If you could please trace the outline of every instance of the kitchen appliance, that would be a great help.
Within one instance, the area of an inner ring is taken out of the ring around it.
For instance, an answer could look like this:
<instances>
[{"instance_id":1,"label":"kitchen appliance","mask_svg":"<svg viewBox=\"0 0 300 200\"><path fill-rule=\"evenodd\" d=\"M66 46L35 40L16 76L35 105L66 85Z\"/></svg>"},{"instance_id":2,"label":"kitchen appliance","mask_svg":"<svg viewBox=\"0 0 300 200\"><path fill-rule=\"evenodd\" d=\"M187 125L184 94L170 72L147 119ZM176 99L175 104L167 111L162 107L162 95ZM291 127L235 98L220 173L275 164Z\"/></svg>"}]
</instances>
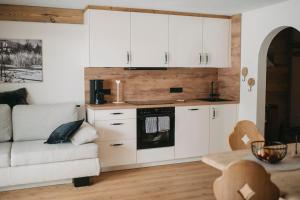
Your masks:
<instances>
[{"instance_id":1,"label":"kitchen appliance","mask_svg":"<svg viewBox=\"0 0 300 200\"><path fill-rule=\"evenodd\" d=\"M137 149L145 149L163 147L167 147L174 146L175 126L175 107L161 107L157 108L143 108L137 109Z\"/></svg>"},{"instance_id":2,"label":"kitchen appliance","mask_svg":"<svg viewBox=\"0 0 300 200\"><path fill-rule=\"evenodd\" d=\"M104 89L103 86L103 80L90 80L90 104L103 104L107 102L105 99L105 95L110 94L110 89Z\"/></svg>"}]
</instances>

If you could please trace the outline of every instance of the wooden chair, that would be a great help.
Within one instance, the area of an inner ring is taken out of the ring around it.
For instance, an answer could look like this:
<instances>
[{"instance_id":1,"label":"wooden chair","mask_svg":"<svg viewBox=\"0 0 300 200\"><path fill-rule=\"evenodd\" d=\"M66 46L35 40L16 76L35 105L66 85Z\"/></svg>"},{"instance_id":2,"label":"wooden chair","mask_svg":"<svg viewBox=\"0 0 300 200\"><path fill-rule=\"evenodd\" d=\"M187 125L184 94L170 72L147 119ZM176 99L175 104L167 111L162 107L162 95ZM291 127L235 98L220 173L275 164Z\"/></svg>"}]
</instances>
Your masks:
<instances>
[{"instance_id":1,"label":"wooden chair","mask_svg":"<svg viewBox=\"0 0 300 200\"><path fill-rule=\"evenodd\" d=\"M262 141L265 139L264 138L260 132L258 131L256 126L253 122L246 120L238 122L234 129L234 130L229 137L229 143L232 150L236 150L247 149L251 148L251 142L256 141Z\"/></svg>"},{"instance_id":2,"label":"wooden chair","mask_svg":"<svg viewBox=\"0 0 300 200\"><path fill-rule=\"evenodd\" d=\"M217 200L278 200L280 196L280 192L278 188L275 184L270 181L270 176L261 165L253 161L241 160L243 161L234 162L230 164L223 172L222 176L215 180L213 187L214 193Z\"/></svg>"}]
</instances>

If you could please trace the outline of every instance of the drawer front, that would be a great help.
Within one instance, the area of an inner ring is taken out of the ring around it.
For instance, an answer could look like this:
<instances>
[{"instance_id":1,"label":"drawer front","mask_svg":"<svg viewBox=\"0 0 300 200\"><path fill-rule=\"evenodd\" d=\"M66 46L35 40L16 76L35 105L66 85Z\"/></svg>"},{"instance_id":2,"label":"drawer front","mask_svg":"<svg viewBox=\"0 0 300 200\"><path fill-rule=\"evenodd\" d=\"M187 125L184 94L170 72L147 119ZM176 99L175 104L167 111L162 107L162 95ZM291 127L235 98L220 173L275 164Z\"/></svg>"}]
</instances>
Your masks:
<instances>
[{"instance_id":1,"label":"drawer front","mask_svg":"<svg viewBox=\"0 0 300 200\"><path fill-rule=\"evenodd\" d=\"M104 167L120 166L123 165L136 164L136 140L116 140L114 141L97 142L99 146L99 157L101 162L101 166Z\"/></svg>"},{"instance_id":2,"label":"drawer front","mask_svg":"<svg viewBox=\"0 0 300 200\"><path fill-rule=\"evenodd\" d=\"M136 117L136 109L120 109L118 110L99 110L95 111L95 120L108 120L125 119L135 119Z\"/></svg>"},{"instance_id":3,"label":"drawer front","mask_svg":"<svg viewBox=\"0 0 300 200\"><path fill-rule=\"evenodd\" d=\"M127 119L125 120L117 120L99 121L95 121L95 127L98 131L99 135L99 140L102 141L115 140L119 140L136 139L136 119Z\"/></svg>"}]
</instances>

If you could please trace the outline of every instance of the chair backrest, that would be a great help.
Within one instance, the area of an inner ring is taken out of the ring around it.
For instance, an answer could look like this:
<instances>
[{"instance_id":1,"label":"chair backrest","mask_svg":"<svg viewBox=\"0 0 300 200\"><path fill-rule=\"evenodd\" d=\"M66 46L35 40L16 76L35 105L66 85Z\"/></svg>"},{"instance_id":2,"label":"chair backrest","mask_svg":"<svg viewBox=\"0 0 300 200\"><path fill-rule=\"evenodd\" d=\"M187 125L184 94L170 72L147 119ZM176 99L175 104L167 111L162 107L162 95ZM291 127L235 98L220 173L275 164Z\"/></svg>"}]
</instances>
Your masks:
<instances>
[{"instance_id":1,"label":"chair backrest","mask_svg":"<svg viewBox=\"0 0 300 200\"><path fill-rule=\"evenodd\" d=\"M251 148L251 142L256 141L262 141L265 139L264 138L260 132L258 130L256 126L253 122L246 120L245 120L237 123L233 131L229 137L229 143L232 150L236 150L247 149Z\"/></svg>"},{"instance_id":2,"label":"chair backrest","mask_svg":"<svg viewBox=\"0 0 300 200\"><path fill-rule=\"evenodd\" d=\"M213 187L215 196L217 200L243 200L247 199L256 200L279 200L280 192L278 188L275 184L270 181L270 176L261 165L253 161L243 160L241 161L233 162L224 170L222 176L215 180Z\"/></svg>"}]
</instances>

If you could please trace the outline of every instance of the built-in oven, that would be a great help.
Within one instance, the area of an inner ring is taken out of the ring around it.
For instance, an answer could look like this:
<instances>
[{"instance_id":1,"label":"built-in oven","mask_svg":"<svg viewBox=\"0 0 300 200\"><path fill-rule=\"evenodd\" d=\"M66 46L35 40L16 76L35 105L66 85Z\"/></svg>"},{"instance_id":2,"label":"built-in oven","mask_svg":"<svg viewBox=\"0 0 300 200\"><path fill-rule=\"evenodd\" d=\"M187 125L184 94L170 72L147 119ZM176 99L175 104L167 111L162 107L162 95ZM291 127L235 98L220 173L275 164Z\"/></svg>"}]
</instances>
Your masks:
<instances>
[{"instance_id":1,"label":"built-in oven","mask_svg":"<svg viewBox=\"0 0 300 200\"><path fill-rule=\"evenodd\" d=\"M147 149L152 148L165 147L174 146L175 126L175 107L160 107L158 108L143 108L137 109L137 149Z\"/></svg>"}]
</instances>

